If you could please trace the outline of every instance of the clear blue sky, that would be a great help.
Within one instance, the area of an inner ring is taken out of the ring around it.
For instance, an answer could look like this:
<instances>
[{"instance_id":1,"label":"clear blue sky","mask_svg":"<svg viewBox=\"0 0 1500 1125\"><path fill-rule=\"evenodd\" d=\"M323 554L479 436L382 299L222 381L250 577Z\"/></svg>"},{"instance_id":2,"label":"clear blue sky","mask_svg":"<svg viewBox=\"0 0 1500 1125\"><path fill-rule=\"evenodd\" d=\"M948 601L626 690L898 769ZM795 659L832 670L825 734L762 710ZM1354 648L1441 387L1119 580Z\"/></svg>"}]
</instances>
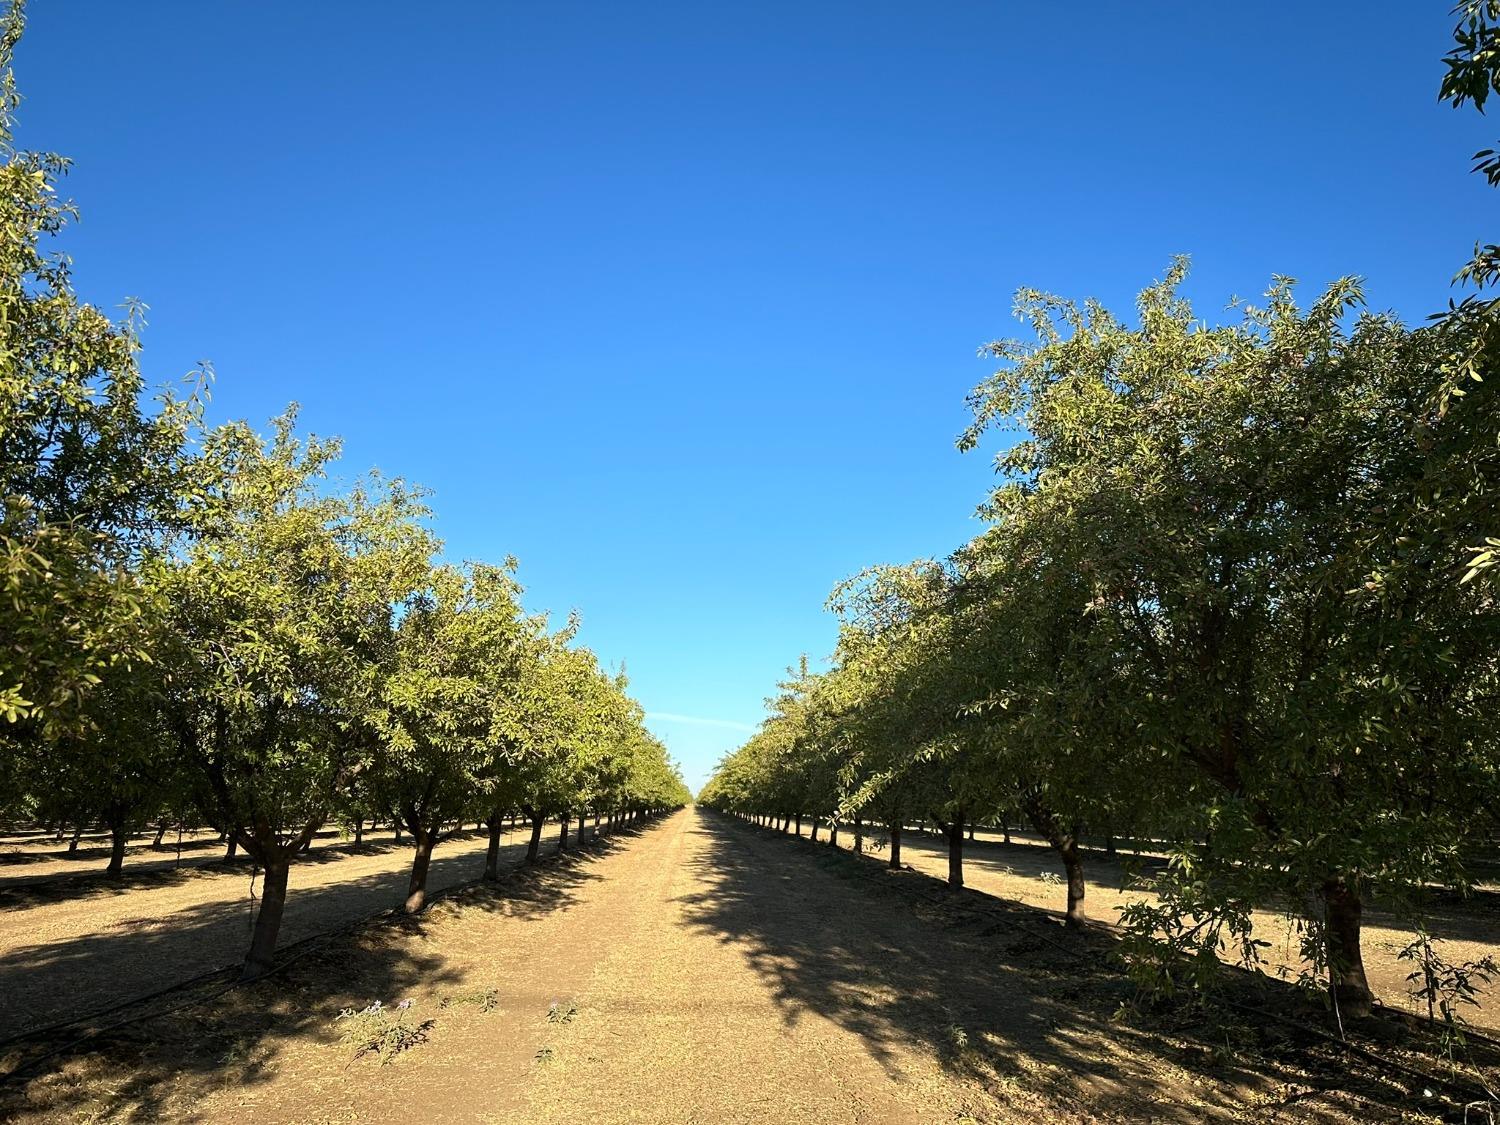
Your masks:
<instances>
[{"instance_id":1,"label":"clear blue sky","mask_svg":"<svg viewBox=\"0 0 1500 1125\"><path fill-rule=\"evenodd\" d=\"M519 556L532 607L582 611L585 640L609 662L627 661L633 687L695 786L761 715L763 700L798 654L827 655L834 633L821 605L832 584L867 564L944 553L978 530L971 516L989 481L988 456L955 453L965 391L987 372L976 346L1015 331L1010 295L1025 284L1125 305L1179 251L1194 255L1192 291L1206 315L1285 272L1314 288L1345 272L1365 276L1373 303L1416 321L1446 300L1448 279L1493 215L1497 197L1466 173L1468 155L1494 139L1485 120L1435 103L1450 0L1314 4L887 2L319 2L34 0L19 63L22 143L70 154L83 221L68 237L82 292L103 305L136 295L151 305L146 369L166 380L208 357L219 370L214 416L264 420L295 398L310 430L343 435L350 472L375 465L433 488L439 529L453 558Z\"/></svg>"}]
</instances>

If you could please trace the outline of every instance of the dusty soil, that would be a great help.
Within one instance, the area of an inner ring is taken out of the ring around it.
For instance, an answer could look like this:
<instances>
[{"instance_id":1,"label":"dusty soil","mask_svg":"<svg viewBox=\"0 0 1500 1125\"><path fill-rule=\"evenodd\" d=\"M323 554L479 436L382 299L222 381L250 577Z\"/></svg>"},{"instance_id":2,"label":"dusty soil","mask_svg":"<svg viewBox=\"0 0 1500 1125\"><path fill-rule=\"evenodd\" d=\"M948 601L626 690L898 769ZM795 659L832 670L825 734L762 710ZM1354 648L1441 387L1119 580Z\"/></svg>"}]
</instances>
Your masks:
<instances>
[{"instance_id":1,"label":"dusty soil","mask_svg":"<svg viewBox=\"0 0 1500 1125\"><path fill-rule=\"evenodd\" d=\"M70 832L59 842L50 834L35 832L8 832L0 835L0 890L68 877L87 877L102 874L110 858L110 839L106 832L83 833L76 851L69 853ZM167 833L160 848L153 846L155 831L134 834L127 847L125 865L128 872L135 873L217 862L223 855L225 846L212 831L198 830ZM327 831L319 839L324 845L338 841L337 833Z\"/></svg>"},{"instance_id":2,"label":"dusty soil","mask_svg":"<svg viewBox=\"0 0 1500 1125\"><path fill-rule=\"evenodd\" d=\"M152 860L149 846L137 845L121 880L108 880L98 871L72 878L30 876L0 888L0 1038L59 1020L82 1015L241 960L248 945L253 891L259 891L249 863L205 865L207 859L172 870L171 860ZM388 832L357 847L341 845L331 833L293 866L281 939L284 945L397 905L404 899L412 853L409 843L395 844ZM478 878L483 870L487 836L471 832L438 845L429 873L429 889L436 891ZM527 832L520 826L505 837L502 861L515 863L523 856ZM34 844L21 854L42 854L44 859L24 865L28 873L60 862ZM221 857L223 847L209 838L211 859ZM554 828L546 842L553 847Z\"/></svg>"},{"instance_id":3,"label":"dusty soil","mask_svg":"<svg viewBox=\"0 0 1500 1125\"><path fill-rule=\"evenodd\" d=\"M392 1121L780 1122L1394 1121L1423 1119L1424 1097L1407 1077L1277 1024L1250 1028L1192 1007L1120 1014L1130 989L1108 962L1109 934L1066 935L1040 911L971 893L951 894L933 880L690 809L498 885L456 892L417 920L387 921L313 946L275 978L191 1003L42 1059L34 1045L0 1054L0 1070L20 1068L0 1107L20 1121L127 1120L302 1122ZM409 1021L425 1038L383 1064L339 1043L338 1011L374 1001L412 1000ZM1403 1044L1387 1045L1410 1065L1433 1066Z\"/></svg>"},{"instance_id":4,"label":"dusty soil","mask_svg":"<svg viewBox=\"0 0 1500 1125\"><path fill-rule=\"evenodd\" d=\"M965 842L965 885L992 895L1042 909L1060 918L1065 905L1065 887L1043 880L1061 875L1061 866L1049 846L1016 833L1008 846L996 835L985 832L973 843ZM1438 949L1449 962L1475 961L1487 955L1500 960L1500 888L1484 886L1466 901L1447 899L1435 904L1429 924ZM1414 934L1389 915L1369 908L1364 919L1363 946L1366 969L1373 990L1388 1005L1413 1012L1427 1009L1412 998L1407 975L1415 968L1411 962L1399 960L1396 955L1413 940ZM1112 860L1097 852L1085 858L1086 904L1092 920L1114 924L1127 901L1149 897L1127 889L1129 857ZM1270 942L1263 971L1289 979L1302 967L1298 938L1286 917L1264 910L1255 914L1255 937ZM903 834L902 861L914 869L944 880L947 876L947 842L909 830ZM1500 980L1485 992L1481 1006L1465 1008L1465 1018L1476 1027L1500 1031ZM847 831L839 840L841 847L850 846ZM802 824L802 835L811 835L811 823ZM874 835L884 847L883 833Z\"/></svg>"}]
</instances>

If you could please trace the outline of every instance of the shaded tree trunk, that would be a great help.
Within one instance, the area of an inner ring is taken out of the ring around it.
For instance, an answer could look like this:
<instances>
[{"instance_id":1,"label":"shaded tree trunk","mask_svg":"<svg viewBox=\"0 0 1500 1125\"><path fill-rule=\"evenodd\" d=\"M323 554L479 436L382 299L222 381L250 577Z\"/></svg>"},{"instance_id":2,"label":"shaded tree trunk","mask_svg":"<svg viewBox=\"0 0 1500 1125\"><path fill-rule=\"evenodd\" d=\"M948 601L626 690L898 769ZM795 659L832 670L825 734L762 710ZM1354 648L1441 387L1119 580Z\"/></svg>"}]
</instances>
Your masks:
<instances>
[{"instance_id":1,"label":"shaded tree trunk","mask_svg":"<svg viewBox=\"0 0 1500 1125\"><path fill-rule=\"evenodd\" d=\"M157 832L152 845L153 848L160 848L169 824L164 820L158 823Z\"/></svg>"},{"instance_id":2,"label":"shaded tree trunk","mask_svg":"<svg viewBox=\"0 0 1500 1125\"><path fill-rule=\"evenodd\" d=\"M281 856L266 863L264 869L261 898L255 921L251 944L241 974L241 980L247 980L261 976L271 968L285 905L290 863L288 858Z\"/></svg>"},{"instance_id":3,"label":"shaded tree trunk","mask_svg":"<svg viewBox=\"0 0 1500 1125\"><path fill-rule=\"evenodd\" d=\"M570 822L570 815L564 814L561 818L561 826L558 851L561 852L566 851L568 847L568 841Z\"/></svg>"},{"instance_id":4,"label":"shaded tree trunk","mask_svg":"<svg viewBox=\"0 0 1500 1125\"><path fill-rule=\"evenodd\" d=\"M76 825L68 846L67 854L74 855L77 853L80 839L83 828L82 823Z\"/></svg>"},{"instance_id":5,"label":"shaded tree trunk","mask_svg":"<svg viewBox=\"0 0 1500 1125\"><path fill-rule=\"evenodd\" d=\"M836 848L838 845L839 822L836 818L830 821L828 845Z\"/></svg>"},{"instance_id":6,"label":"shaded tree trunk","mask_svg":"<svg viewBox=\"0 0 1500 1125\"><path fill-rule=\"evenodd\" d=\"M819 818L815 816L812 821L810 840L816 842L818 837L819 823Z\"/></svg>"},{"instance_id":7,"label":"shaded tree trunk","mask_svg":"<svg viewBox=\"0 0 1500 1125\"><path fill-rule=\"evenodd\" d=\"M538 812L528 813L531 823L531 830L526 859L527 865L535 865L539 860L539 851L544 824L544 815Z\"/></svg>"},{"instance_id":8,"label":"shaded tree trunk","mask_svg":"<svg viewBox=\"0 0 1500 1125\"><path fill-rule=\"evenodd\" d=\"M1063 863L1067 881L1067 904L1064 923L1071 928L1081 928L1086 922L1085 898L1086 886L1078 844L1078 826L1065 830L1056 814L1041 804L1039 800L1032 800L1026 807L1027 815L1036 830L1057 852Z\"/></svg>"},{"instance_id":9,"label":"shaded tree trunk","mask_svg":"<svg viewBox=\"0 0 1500 1125\"><path fill-rule=\"evenodd\" d=\"M964 884L963 864L964 826L961 819L956 819L945 827L948 844L948 873L947 880L949 885L956 888L962 888Z\"/></svg>"},{"instance_id":10,"label":"shaded tree trunk","mask_svg":"<svg viewBox=\"0 0 1500 1125\"><path fill-rule=\"evenodd\" d=\"M111 834L111 856L105 873L110 876L119 876L122 872L128 838L126 810L117 802L108 812L106 818Z\"/></svg>"},{"instance_id":11,"label":"shaded tree trunk","mask_svg":"<svg viewBox=\"0 0 1500 1125\"><path fill-rule=\"evenodd\" d=\"M354 842L356 846L362 844L363 836L363 818L360 816L355 818L354 823Z\"/></svg>"},{"instance_id":12,"label":"shaded tree trunk","mask_svg":"<svg viewBox=\"0 0 1500 1125\"><path fill-rule=\"evenodd\" d=\"M497 881L499 877L499 852L504 819L497 810L488 819L485 823L488 830L488 843L483 878L487 881Z\"/></svg>"},{"instance_id":13,"label":"shaded tree trunk","mask_svg":"<svg viewBox=\"0 0 1500 1125\"><path fill-rule=\"evenodd\" d=\"M856 814L853 820L853 852L856 854L862 854L863 850L863 828L862 817L860 814Z\"/></svg>"},{"instance_id":14,"label":"shaded tree trunk","mask_svg":"<svg viewBox=\"0 0 1500 1125\"><path fill-rule=\"evenodd\" d=\"M239 844L237 834L233 833L229 833L224 858L226 862L236 858L238 852Z\"/></svg>"},{"instance_id":15,"label":"shaded tree trunk","mask_svg":"<svg viewBox=\"0 0 1500 1125\"><path fill-rule=\"evenodd\" d=\"M1325 881L1322 888L1328 948L1330 990L1340 1016L1344 1018L1364 1019L1372 1013L1373 999L1364 969L1361 944L1362 902L1359 889L1343 876L1336 876Z\"/></svg>"},{"instance_id":16,"label":"shaded tree trunk","mask_svg":"<svg viewBox=\"0 0 1500 1125\"><path fill-rule=\"evenodd\" d=\"M432 854L437 838L437 832L421 825L413 830L413 837L415 844L414 856L409 878L407 895L403 905L404 911L408 914L420 913L426 903L426 888Z\"/></svg>"},{"instance_id":17,"label":"shaded tree trunk","mask_svg":"<svg viewBox=\"0 0 1500 1125\"><path fill-rule=\"evenodd\" d=\"M901 867L901 858L902 826L899 819L889 824L889 857L888 864L893 870Z\"/></svg>"},{"instance_id":18,"label":"shaded tree trunk","mask_svg":"<svg viewBox=\"0 0 1500 1125\"><path fill-rule=\"evenodd\" d=\"M799 812L795 817L795 825L794 834L800 837L802 824L802 816Z\"/></svg>"}]
</instances>

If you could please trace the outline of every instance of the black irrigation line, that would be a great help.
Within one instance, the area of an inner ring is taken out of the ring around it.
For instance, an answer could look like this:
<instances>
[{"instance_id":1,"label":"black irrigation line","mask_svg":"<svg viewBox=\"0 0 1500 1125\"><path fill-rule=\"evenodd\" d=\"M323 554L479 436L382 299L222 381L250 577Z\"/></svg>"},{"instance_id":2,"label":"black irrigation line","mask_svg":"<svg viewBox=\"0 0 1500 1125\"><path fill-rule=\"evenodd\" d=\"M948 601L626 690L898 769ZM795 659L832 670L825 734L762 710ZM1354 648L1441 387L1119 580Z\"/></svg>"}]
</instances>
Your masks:
<instances>
[{"instance_id":1,"label":"black irrigation line","mask_svg":"<svg viewBox=\"0 0 1500 1125\"><path fill-rule=\"evenodd\" d=\"M1397 1071L1434 1089L1445 1089L1469 1099L1467 1105L1493 1105L1498 1099L1493 1091L1461 1080L1441 1078L1395 1060L1300 1020L1220 996L1219 1001L1234 1009L1277 1022L1330 1044L1382 1067ZM915 885L902 889L930 904L954 908L961 918L994 921L1044 943L1091 967L1098 963L1094 958L1073 946L1063 944L991 909L985 910L957 903L954 891L928 893ZM1463 1036L1500 1050L1500 1040L1464 1029ZM965 887L965 891L1001 904L1010 903L1024 907L1019 901ZM879 867L868 871L856 872L859 878L871 882L885 878ZM784 832L748 821L741 823L770 835L783 836ZM905 870L922 879L937 881L937 877L904 865ZM1378 1010L1382 1016L1406 1016L1380 1004ZM835 848L852 859L856 854L844 848ZM1415 1016L1428 1024L1437 1022L1429 1017Z\"/></svg>"},{"instance_id":2,"label":"black irrigation line","mask_svg":"<svg viewBox=\"0 0 1500 1125\"><path fill-rule=\"evenodd\" d=\"M235 979L217 990L195 995L162 1009L150 1009L106 1024L84 1028L81 1034L0 1074L0 1082L10 1082L34 1070L39 1064L64 1053L69 1053L91 1040L134 1023L170 1015L189 1007L215 1000L246 985L254 984L281 973L330 939L376 925L416 921L422 915L409 915L399 905L361 916L343 924L305 937L281 948L286 955L266 971L254 977ZM0 1050L25 1041L39 1039L84 1025L171 993L191 988L212 978L236 971L236 966L228 965L181 980L156 991L132 997L104 1009L34 1028L0 1039ZM553 865L578 853L579 844L565 852L551 852L534 866L521 862L507 867L506 875L519 875ZM436 890L427 896L426 906L491 882L481 877ZM622 831L628 831L645 821L618 827L602 837L606 842ZM592 847L601 837L596 835L580 847Z\"/></svg>"}]
</instances>

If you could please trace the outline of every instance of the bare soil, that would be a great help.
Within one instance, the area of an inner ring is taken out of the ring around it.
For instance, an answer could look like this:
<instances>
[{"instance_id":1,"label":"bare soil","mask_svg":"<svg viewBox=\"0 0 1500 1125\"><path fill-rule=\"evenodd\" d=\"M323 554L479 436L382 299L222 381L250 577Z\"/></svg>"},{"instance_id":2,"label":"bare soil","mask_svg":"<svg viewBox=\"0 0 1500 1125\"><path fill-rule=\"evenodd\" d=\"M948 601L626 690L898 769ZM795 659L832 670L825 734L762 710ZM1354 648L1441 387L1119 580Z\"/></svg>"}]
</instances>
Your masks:
<instances>
[{"instance_id":1,"label":"bare soil","mask_svg":"<svg viewBox=\"0 0 1500 1125\"><path fill-rule=\"evenodd\" d=\"M975 842L965 842L965 885L992 895L1042 909L1060 920L1065 906L1066 888L1054 881L1063 871L1054 851L1042 842L1014 833L1010 845L984 831ZM1487 955L1500 960L1500 887L1482 886L1466 901L1447 894L1433 903L1428 929L1443 957L1452 963L1473 962ZM1415 965L1396 956L1414 939L1414 932L1377 907L1366 910L1362 937L1366 970L1373 990L1385 1005L1415 1013L1427 1011L1412 995L1413 986L1407 979ZM1086 903L1091 920L1111 924L1118 923L1120 909L1130 901L1153 897L1139 891L1127 890L1131 867L1151 860L1136 861L1127 855L1112 859L1097 851L1085 857ZM1254 937L1269 942L1262 970L1281 979L1294 979L1303 965L1295 924L1283 915L1263 909L1254 913ZM947 841L908 830L903 834L902 861L914 869L944 880L947 876ZM1464 1017L1476 1027L1500 1032L1500 980L1481 990L1482 1004L1465 1008ZM847 848L850 842L846 830L839 843ZM802 835L811 835L811 823L803 824ZM874 836L884 847L883 833Z\"/></svg>"},{"instance_id":2,"label":"bare soil","mask_svg":"<svg viewBox=\"0 0 1500 1125\"><path fill-rule=\"evenodd\" d=\"M1041 909L950 891L932 879L690 809L501 883L459 891L414 920L390 920L314 944L275 977L210 997L164 998L165 1012L77 1043L28 1043L0 1053L0 1071L11 1071L0 1109L18 1121L495 1122L870 1122L1377 1121L1432 1120L1429 1110L1454 1107L1447 1087L1425 1096L1419 1072L1440 1066L1411 1032L1345 1050L1314 1029L1299 1031L1291 989L1263 979L1246 995L1295 1017L1281 1022L1187 1004L1134 1011L1127 982L1110 964L1111 934L1066 935ZM339 1043L340 1009L412 999L409 1019L425 1038L385 1063Z\"/></svg>"},{"instance_id":3,"label":"bare soil","mask_svg":"<svg viewBox=\"0 0 1500 1125\"><path fill-rule=\"evenodd\" d=\"M250 863L208 863L206 858L174 870L170 861L152 860L149 847L138 845L121 878L113 881L97 871L75 876L27 877L0 887L0 1038L99 1010L167 985L241 961L247 948L258 880ZM396 845L388 832L359 846L344 845L331 833L293 865L281 939L284 945L398 905L404 898L413 853L409 841ZM429 890L437 891L476 879L482 874L488 836L470 831L438 846L429 873ZM528 830L520 827L505 836L502 861L514 863L522 857ZM25 870L57 864L57 857L49 856ZM215 861L224 847L210 839Z\"/></svg>"}]
</instances>

